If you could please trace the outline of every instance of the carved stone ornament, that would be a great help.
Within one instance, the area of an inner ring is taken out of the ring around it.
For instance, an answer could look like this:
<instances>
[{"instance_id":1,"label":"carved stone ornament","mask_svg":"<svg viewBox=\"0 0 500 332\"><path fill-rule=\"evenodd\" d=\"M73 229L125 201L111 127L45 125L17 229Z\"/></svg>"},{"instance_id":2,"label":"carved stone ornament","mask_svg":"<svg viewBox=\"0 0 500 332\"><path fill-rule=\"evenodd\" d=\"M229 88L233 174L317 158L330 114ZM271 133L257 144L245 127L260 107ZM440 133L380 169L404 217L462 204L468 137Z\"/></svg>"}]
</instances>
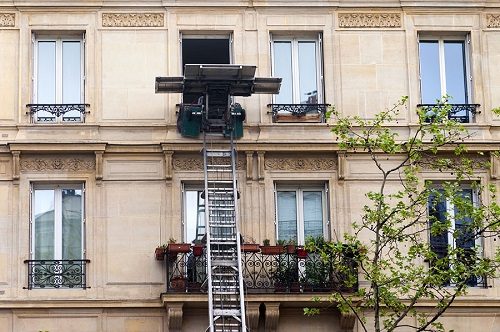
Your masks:
<instances>
[{"instance_id":1,"label":"carved stone ornament","mask_svg":"<svg viewBox=\"0 0 500 332\"><path fill-rule=\"evenodd\" d=\"M203 159L200 157L174 157L173 166L175 170L186 171L198 171L203 170ZM238 158L237 162L236 167L239 170L243 169L245 165L245 160ZM210 163L216 165L227 163L222 159L214 158Z\"/></svg>"},{"instance_id":2,"label":"carved stone ornament","mask_svg":"<svg viewBox=\"0 0 500 332\"><path fill-rule=\"evenodd\" d=\"M342 28L400 28L402 25L401 13L338 13L339 27Z\"/></svg>"},{"instance_id":3,"label":"carved stone ornament","mask_svg":"<svg viewBox=\"0 0 500 332\"><path fill-rule=\"evenodd\" d=\"M487 28L500 28L500 14L487 14L486 16Z\"/></svg>"},{"instance_id":4,"label":"carved stone ornament","mask_svg":"<svg viewBox=\"0 0 500 332\"><path fill-rule=\"evenodd\" d=\"M336 161L332 158L269 158L265 158L265 169L270 170L295 171L321 171L334 170L336 167Z\"/></svg>"},{"instance_id":5,"label":"carved stone ornament","mask_svg":"<svg viewBox=\"0 0 500 332\"><path fill-rule=\"evenodd\" d=\"M15 14L13 13L0 13L0 27L14 27L15 25Z\"/></svg>"},{"instance_id":6,"label":"carved stone ornament","mask_svg":"<svg viewBox=\"0 0 500 332\"><path fill-rule=\"evenodd\" d=\"M95 159L93 156L85 157L80 156L48 157L25 157L21 156L20 166L21 172L33 171L38 172L53 172L64 171L68 172L87 171L95 171Z\"/></svg>"},{"instance_id":7,"label":"carved stone ornament","mask_svg":"<svg viewBox=\"0 0 500 332\"><path fill-rule=\"evenodd\" d=\"M102 26L105 27L164 27L164 13L102 13Z\"/></svg>"},{"instance_id":8,"label":"carved stone ornament","mask_svg":"<svg viewBox=\"0 0 500 332\"><path fill-rule=\"evenodd\" d=\"M418 161L418 165L425 170L433 170L441 172L452 172L457 169L463 168L465 166L470 167L475 170L487 170L490 166L490 160L487 156L467 154L459 157L450 154L436 155L425 155Z\"/></svg>"}]
</instances>

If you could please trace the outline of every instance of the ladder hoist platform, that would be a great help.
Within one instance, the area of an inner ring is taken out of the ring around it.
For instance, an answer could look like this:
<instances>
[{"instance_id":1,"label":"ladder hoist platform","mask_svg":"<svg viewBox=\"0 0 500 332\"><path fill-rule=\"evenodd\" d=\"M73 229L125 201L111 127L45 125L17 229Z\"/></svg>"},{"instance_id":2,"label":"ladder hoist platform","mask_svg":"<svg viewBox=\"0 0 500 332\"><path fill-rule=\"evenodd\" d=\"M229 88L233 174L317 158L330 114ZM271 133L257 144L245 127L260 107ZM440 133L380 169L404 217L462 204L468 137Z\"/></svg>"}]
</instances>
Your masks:
<instances>
[{"instance_id":1,"label":"ladder hoist platform","mask_svg":"<svg viewBox=\"0 0 500 332\"><path fill-rule=\"evenodd\" d=\"M249 96L255 93L275 94L279 92L281 78L254 78L256 66L236 65L185 65L184 77L156 77L156 92L181 93L199 96L196 103L180 105L178 116L178 129L183 137L196 137L203 136L203 152L205 185L204 194L205 227L206 233L209 317L209 326L207 330L211 332L246 332L244 281L242 276L240 238L236 205L238 196L236 176L236 151L233 140L243 135L243 122L245 118L245 111L238 103L232 103L233 96Z\"/></svg>"}]
</instances>

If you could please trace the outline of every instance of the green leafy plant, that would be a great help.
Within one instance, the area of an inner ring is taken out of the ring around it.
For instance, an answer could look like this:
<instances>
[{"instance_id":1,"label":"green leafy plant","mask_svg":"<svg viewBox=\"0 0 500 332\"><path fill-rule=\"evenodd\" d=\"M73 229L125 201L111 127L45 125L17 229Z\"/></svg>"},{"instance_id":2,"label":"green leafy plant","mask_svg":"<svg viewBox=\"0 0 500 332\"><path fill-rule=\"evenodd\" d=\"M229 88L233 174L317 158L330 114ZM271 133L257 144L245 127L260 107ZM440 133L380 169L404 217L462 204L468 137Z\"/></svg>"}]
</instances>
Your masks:
<instances>
[{"instance_id":1,"label":"green leafy plant","mask_svg":"<svg viewBox=\"0 0 500 332\"><path fill-rule=\"evenodd\" d=\"M334 292L329 299L341 312L355 315L360 331L393 331L403 327L415 331L445 331L445 327L439 320L459 296L465 295L469 286L480 280L499 276L500 250L498 245L493 253L483 254L480 247L473 245L483 239L498 238L500 233L500 211L495 185L486 183L477 176L477 170L489 169L489 158L498 158L498 151L468 151L467 142L472 136L463 125L448 117L452 110L447 95L433 107L417 110L418 122L408 131L396 130L400 112L406 110L407 97L388 109L376 114L373 119L364 119L358 116L344 116L332 107L328 113L333 119L332 131L346 157L359 153L370 161L378 174L377 188L366 193L366 202L360 214L352 221L352 232L343 236L344 244L321 245L310 240L310 250L318 253L325 261L336 255L343 254L354 262L366 284L354 293ZM429 238L435 239L449 235L457 246L445 245L440 248L429 242ZM347 284L352 284L357 276L341 263L334 267L342 272ZM464 182L477 194L477 202L470 198L463 189ZM437 183L425 179L423 172L444 180ZM306 308L305 314L317 314L318 308ZM444 201L455 207L453 211L442 208ZM424 312L419 305L423 300L427 304Z\"/></svg>"}]
</instances>

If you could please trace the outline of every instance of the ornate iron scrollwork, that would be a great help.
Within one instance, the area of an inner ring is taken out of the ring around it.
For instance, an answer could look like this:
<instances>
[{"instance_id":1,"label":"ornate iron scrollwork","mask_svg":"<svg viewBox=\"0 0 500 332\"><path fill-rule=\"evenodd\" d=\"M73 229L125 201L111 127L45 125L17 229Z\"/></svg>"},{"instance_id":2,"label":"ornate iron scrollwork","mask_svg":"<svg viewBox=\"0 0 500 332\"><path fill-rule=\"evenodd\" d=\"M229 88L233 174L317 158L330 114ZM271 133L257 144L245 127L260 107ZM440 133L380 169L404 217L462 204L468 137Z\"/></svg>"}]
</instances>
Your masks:
<instances>
[{"instance_id":1,"label":"ornate iron scrollwork","mask_svg":"<svg viewBox=\"0 0 500 332\"><path fill-rule=\"evenodd\" d=\"M319 122L325 122L326 117L326 112L330 104L268 104L268 107L271 107L271 111L273 122L277 122L280 114L289 114L295 117L303 117L307 115L319 114Z\"/></svg>"},{"instance_id":2,"label":"ornate iron scrollwork","mask_svg":"<svg viewBox=\"0 0 500 332\"><path fill-rule=\"evenodd\" d=\"M248 293L289 292L318 292L339 291L352 292L357 289L357 281L354 285L345 283L348 278L346 270L350 276L357 276L357 266L352 258L347 255L341 255L325 261L316 253L309 253L304 257L300 257L295 253L284 252L277 254L264 254L260 252L241 252L243 280ZM197 255L193 252L183 253L168 257L166 264L167 274L167 292L207 292L207 267L206 250ZM336 269L340 265L344 267L343 271Z\"/></svg>"},{"instance_id":3,"label":"ornate iron scrollwork","mask_svg":"<svg viewBox=\"0 0 500 332\"><path fill-rule=\"evenodd\" d=\"M28 289L39 288L88 288L86 285L86 264L91 260L26 260L25 263L28 263Z\"/></svg>"},{"instance_id":4,"label":"ornate iron scrollwork","mask_svg":"<svg viewBox=\"0 0 500 332\"><path fill-rule=\"evenodd\" d=\"M448 117L450 120L454 120L461 123L469 123L474 122L474 115L481 113L477 110L480 106L480 104L448 104L445 106L450 106L450 110L448 113ZM425 112L431 114L429 117L430 119L434 113L433 109L437 107L443 107L446 105L434 104L418 104L417 107L422 108Z\"/></svg>"},{"instance_id":5,"label":"ornate iron scrollwork","mask_svg":"<svg viewBox=\"0 0 500 332\"><path fill-rule=\"evenodd\" d=\"M46 116L38 116L36 120L39 122L55 122L53 117L57 118L62 117L62 122L78 122L82 121L86 113L88 113L85 108L91 106L88 104L27 104L26 106L30 109L29 114L33 117L40 112L48 112L55 117ZM73 111L79 112L82 116L69 116L65 117L64 114Z\"/></svg>"}]
</instances>

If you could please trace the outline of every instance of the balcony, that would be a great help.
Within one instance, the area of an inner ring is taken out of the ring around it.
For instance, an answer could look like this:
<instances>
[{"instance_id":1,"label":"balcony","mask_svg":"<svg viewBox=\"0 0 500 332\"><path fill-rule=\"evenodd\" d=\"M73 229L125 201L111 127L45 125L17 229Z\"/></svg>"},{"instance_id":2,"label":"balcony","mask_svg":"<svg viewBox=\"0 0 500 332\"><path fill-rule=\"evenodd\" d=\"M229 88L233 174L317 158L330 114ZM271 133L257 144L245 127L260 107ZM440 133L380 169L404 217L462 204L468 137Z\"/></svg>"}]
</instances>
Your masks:
<instances>
[{"instance_id":1,"label":"balcony","mask_svg":"<svg viewBox=\"0 0 500 332\"><path fill-rule=\"evenodd\" d=\"M272 118L273 122L313 122L324 123L326 120L326 112L330 104L269 104L266 106L270 107L271 111L267 113L272 114Z\"/></svg>"},{"instance_id":2,"label":"balcony","mask_svg":"<svg viewBox=\"0 0 500 332\"><path fill-rule=\"evenodd\" d=\"M29 108L29 110L26 114L30 114L32 122L39 123L71 123L84 122L86 112L86 107L91 106L88 104L28 104L25 106Z\"/></svg>"},{"instance_id":3,"label":"balcony","mask_svg":"<svg viewBox=\"0 0 500 332\"><path fill-rule=\"evenodd\" d=\"M61 288L89 288L86 284L86 265L91 261L87 260L26 260L23 262L28 264L28 289Z\"/></svg>"},{"instance_id":4,"label":"balcony","mask_svg":"<svg viewBox=\"0 0 500 332\"><path fill-rule=\"evenodd\" d=\"M426 116L426 122L431 122L436 113L436 111L444 107L450 107L450 110L448 112L448 119L456 121L460 123L471 123L475 122L475 116L481 112L477 111L481 104L418 104L417 107L423 109Z\"/></svg>"},{"instance_id":5,"label":"balcony","mask_svg":"<svg viewBox=\"0 0 500 332\"><path fill-rule=\"evenodd\" d=\"M322 260L318 254L304 252L300 254L296 251L289 251L283 250L279 253L268 254L260 250L252 252L243 251L241 255L242 263L242 272L247 294L282 293L331 292L337 291L352 292L357 291L357 269L355 261L347 255L340 257L333 257L328 261ZM202 293L207 292L207 262L206 249L201 252L194 252L182 253L172 256L167 255L166 265L167 275L166 289L167 293Z\"/></svg>"}]
</instances>

